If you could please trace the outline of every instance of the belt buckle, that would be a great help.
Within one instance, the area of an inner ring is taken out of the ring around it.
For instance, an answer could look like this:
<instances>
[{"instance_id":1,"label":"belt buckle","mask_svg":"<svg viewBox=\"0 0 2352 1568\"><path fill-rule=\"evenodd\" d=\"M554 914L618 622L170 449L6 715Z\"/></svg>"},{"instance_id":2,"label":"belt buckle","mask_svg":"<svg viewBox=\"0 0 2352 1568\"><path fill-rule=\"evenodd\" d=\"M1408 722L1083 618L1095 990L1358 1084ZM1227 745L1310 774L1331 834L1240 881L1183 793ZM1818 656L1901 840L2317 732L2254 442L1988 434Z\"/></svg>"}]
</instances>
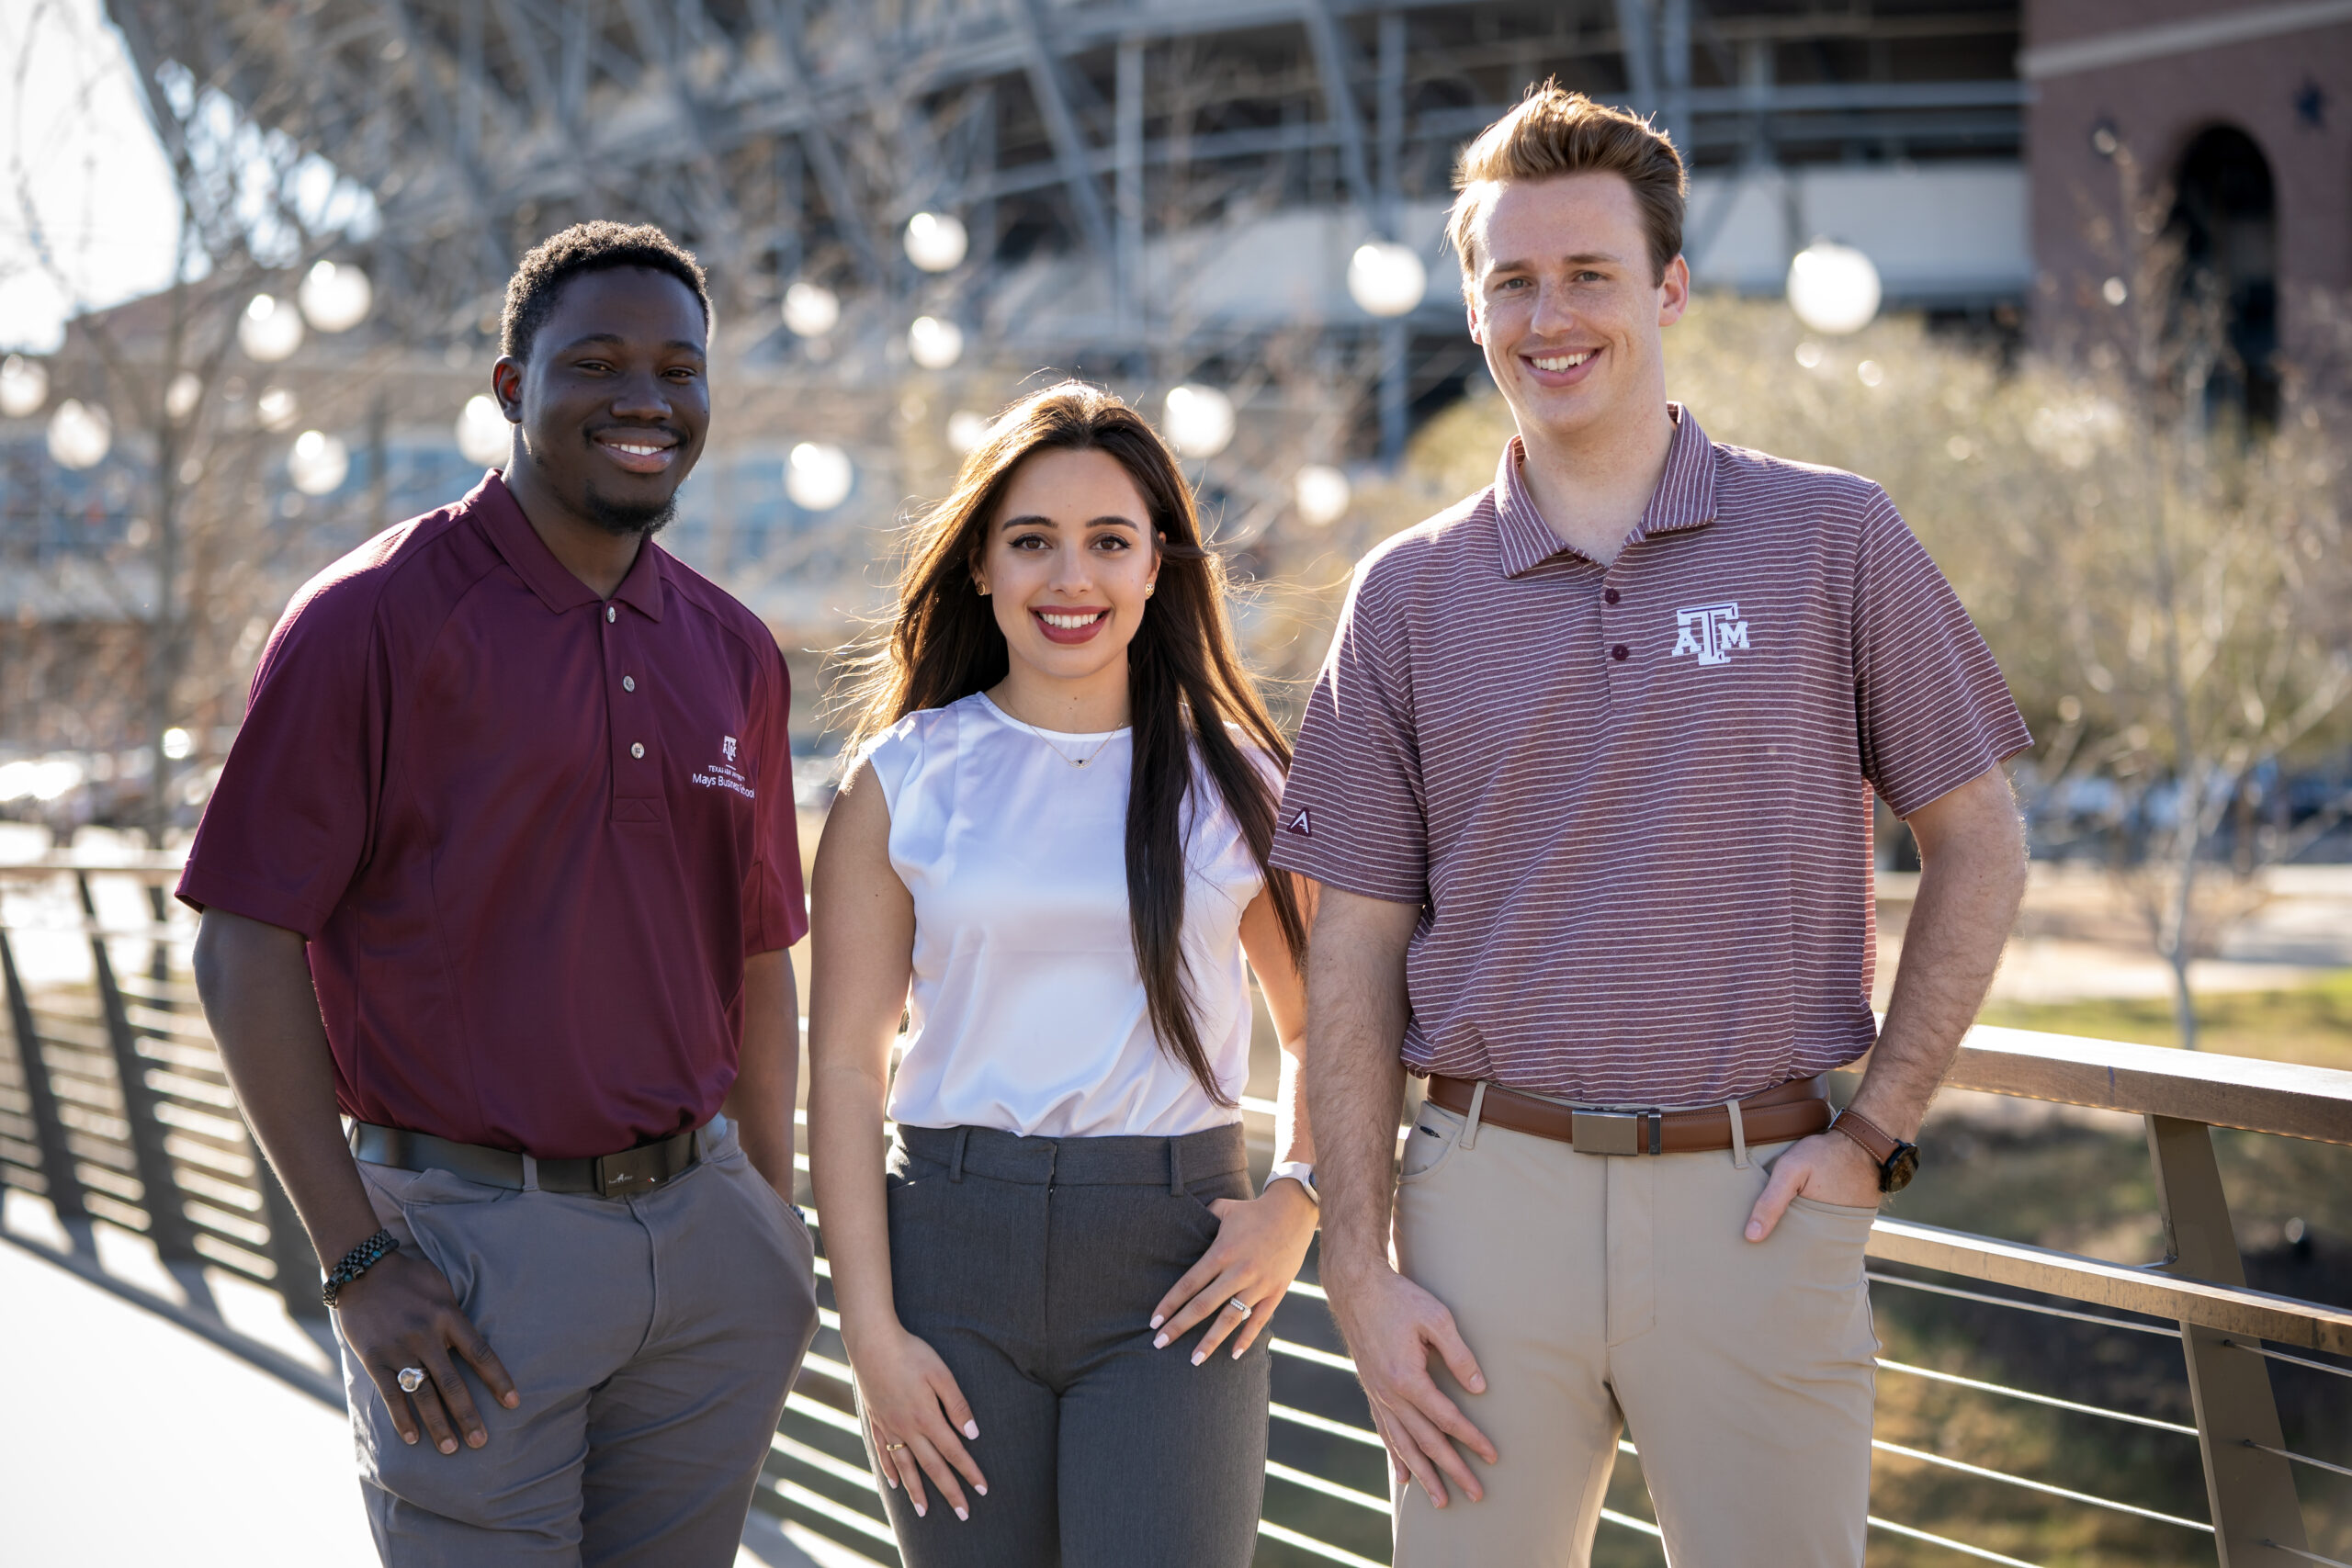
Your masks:
<instances>
[{"instance_id":1,"label":"belt buckle","mask_svg":"<svg viewBox=\"0 0 2352 1568\"><path fill-rule=\"evenodd\" d=\"M1571 1108L1571 1143L1575 1152L1600 1156L1634 1156L1645 1153L1645 1124L1654 1125L1657 1111L1603 1111Z\"/></svg>"},{"instance_id":2,"label":"belt buckle","mask_svg":"<svg viewBox=\"0 0 2352 1568\"><path fill-rule=\"evenodd\" d=\"M597 1157L594 1163L594 1174L599 1194L607 1199L632 1197L652 1190L664 1183L668 1176L658 1169L649 1169L644 1157L650 1150L634 1149L616 1155Z\"/></svg>"}]
</instances>

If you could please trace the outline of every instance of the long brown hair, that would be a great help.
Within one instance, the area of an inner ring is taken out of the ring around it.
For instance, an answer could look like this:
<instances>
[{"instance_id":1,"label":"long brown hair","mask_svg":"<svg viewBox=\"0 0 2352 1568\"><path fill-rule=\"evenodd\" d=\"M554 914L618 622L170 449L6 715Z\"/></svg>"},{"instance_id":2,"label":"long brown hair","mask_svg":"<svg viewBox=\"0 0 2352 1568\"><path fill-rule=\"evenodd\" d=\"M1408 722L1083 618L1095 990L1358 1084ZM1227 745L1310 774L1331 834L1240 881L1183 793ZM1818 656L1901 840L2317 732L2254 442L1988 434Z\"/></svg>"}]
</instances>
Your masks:
<instances>
[{"instance_id":1,"label":"long brown hair","mask_svg":"<svg viewBox=\"0 0 2352 1568\"><path fill-rule=\"evenodd\" d=\"M1276 789L1237 743L1229 724L1286 770L1291 751L1240 663L1227 615L1224 563L1204 546L1193 495L1170 451L1144 419L1106 389L1069 380L1022 399L1003 412L963 464L950 495L912 521L905 537L897 615L886 635L851 665L851 680L838 701L850 720L849 756L912 711L942 707L998 684L1009 672L1009 651L989 604L975 591L989 527L1013 472L1032 455L1045 450L1099 451L1120 464L1144 499L1161 562L1155 593L1127 650L1133 763L1125 830L1125 862L1134 949L1157 1038L1219 1105L1231 1105L1201 1043L1182 938L1187 865L1181 818L1198 758L1260 865L1292 959L1303 959L1306 933L1293 881L1269 864L1277 806Z\"/></svg>"}]
</instances>

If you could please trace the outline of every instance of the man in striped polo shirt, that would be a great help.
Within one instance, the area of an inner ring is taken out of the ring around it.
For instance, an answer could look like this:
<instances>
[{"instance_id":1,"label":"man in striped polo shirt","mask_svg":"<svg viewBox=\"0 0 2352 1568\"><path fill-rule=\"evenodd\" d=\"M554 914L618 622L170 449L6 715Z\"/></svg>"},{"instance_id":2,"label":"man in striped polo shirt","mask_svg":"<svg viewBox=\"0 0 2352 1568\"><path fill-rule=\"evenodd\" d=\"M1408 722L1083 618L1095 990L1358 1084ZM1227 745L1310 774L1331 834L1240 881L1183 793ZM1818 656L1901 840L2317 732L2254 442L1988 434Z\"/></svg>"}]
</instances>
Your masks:
<instances>
[{"instance_id":1,"label":"man in striped polo shirt","mask_svg":"<svg viewBox=\"0 0 2352 1568\"><path fill-rule=\"evenodd\" d=\"M1917 1164L1910 1139L1990 979L2024 884L2023 837L2001 763L2031 743L1992 658L1949 587L1877 485L1714 443L1665 393L1660 335L1686 307L1680 159L1644 121L1546 85L1464 151L1452 224L1474 333L1518 423L1492 487L1383 545L1363 563L1303 725L1273 861L1322 885L1310 962L1309 1091L1325 1192L1322 1275L1394 1460L1400 1566L1586 1564L1621 1427L1631 1427L1672 1561L1700 1568L1862 1563L1875 1350L1861 1262L1872 1213ZM1870 1011L1874 925L1870 829L1873 789L1912 827L1925 868L1884 1028ZM1390 1159L1406 1068L1430 1080L1396 1175ZM1819 1075L1871 1054L1853 1104L1833 1121Z\"/></svg>"}]
</instances>

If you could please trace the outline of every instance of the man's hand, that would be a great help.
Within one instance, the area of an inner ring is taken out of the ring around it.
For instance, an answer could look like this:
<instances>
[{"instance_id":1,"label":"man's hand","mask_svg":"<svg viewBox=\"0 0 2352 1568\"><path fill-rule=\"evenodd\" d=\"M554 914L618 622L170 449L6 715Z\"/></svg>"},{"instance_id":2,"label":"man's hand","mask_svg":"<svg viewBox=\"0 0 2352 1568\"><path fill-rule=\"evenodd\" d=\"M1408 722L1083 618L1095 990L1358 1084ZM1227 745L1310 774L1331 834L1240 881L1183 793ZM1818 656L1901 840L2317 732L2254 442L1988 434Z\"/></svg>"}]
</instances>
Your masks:
<instances>
[{"instance_id":1,"label":"man's hand","mask_svg":"<svg viewBox=\"0 0 2352 1568\"><path fill-rule=\"evenodd\" d=\"M1804 1196L1819 1202L1855 1208L1876 1208L1881 1199L1879 1168L1861 1146L1842 1133L1825 1131L1792 1145L1774 1164L1769 1183L1757 1201L1744 1232L1747 1241L1756 1244L1769 1238L1794 1197Z\"/></svg>"},{"instance_id":2,"label":"man's hand","mask_svg":"<svg viewBox=\"0 0 2352 1568\"><path fill-rule=\"evenodd\" d=\"M1342 1277L1327 1272L1324 1279L1333 1314L1338 1319L1400 1483L1408 1475L1421 1484L1434 1506L1443 1508L1450 1499L1444 1478L1449 1478L1473 1501L1483 1499L1483 1486L1453 1444L1458 1440L1491 1465L1499 1458L1493 1444L1438 1386L1429 1371L1428 1358L1434 1349L1461 1385L1474 1394L1485 1392L1485 1378L1446 1306L1383 1262Z\"/></svg>"},{"instance_id":3,"label":"man's hand","mask_svg":"<svg viewBox=\"0 0 2352 1568\"><path fill-rule=\"evenodd\" d=\"M417 1442L419 1418L441 1453L455 1454L460 1433L469 1448L483 1447L488 1435L470 1393L447 1352L453 1348L507 1409L520 1406L513 1381L481 1334L460 1309L444 1276L429 1261L404 1249L393 1252L341 1290L335 1310L344 1337L378 1388L404 1442ZM424 1368L428 1379L412 1394L401 1391L398 1374L406 1368Z\"/></svg>"}]
</instances>

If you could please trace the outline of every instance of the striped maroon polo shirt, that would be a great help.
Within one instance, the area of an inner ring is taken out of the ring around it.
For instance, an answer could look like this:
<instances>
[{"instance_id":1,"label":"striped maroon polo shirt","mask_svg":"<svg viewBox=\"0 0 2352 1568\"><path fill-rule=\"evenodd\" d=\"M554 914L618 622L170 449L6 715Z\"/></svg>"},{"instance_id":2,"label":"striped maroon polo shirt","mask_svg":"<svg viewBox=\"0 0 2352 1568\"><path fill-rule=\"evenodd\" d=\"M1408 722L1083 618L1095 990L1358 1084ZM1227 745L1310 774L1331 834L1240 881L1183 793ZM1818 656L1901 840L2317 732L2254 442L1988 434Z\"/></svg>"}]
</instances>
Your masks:
<instances>
[{"instance_id":1,"label":"striped maroon polo shirt","mask_svg":"<svg viewBox=\"0 0 2352 1568\"><path fill-rule=\"evenodd\" d=\"M1283 805L1273 863L1339 888L1423 908L1409 951L1407 1066L1599 1104L1675 1108L1715 1103L1853 1061L1873 1043L1871 790L1905 817L2028 748L2031 740L1994 660L1955 595L1879 486L1852 475L1716 445L1677 406L1675 433L1658 489L1617 560L1604 568L1560 542L1531 501L1513 439L1492 487L1380 546L1358 568L1331 650L1311 695Z\"/></svg>"}]
</instances>

